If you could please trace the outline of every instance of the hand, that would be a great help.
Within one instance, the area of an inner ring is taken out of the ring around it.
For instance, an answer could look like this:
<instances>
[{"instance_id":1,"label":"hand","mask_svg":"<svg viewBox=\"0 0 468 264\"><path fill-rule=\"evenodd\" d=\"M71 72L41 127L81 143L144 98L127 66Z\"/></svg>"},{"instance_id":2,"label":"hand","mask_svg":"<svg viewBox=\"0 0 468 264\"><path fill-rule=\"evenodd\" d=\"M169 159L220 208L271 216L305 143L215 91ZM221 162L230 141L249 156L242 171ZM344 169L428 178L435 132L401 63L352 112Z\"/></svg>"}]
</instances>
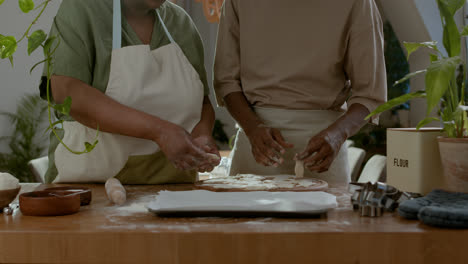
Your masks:
<instances>
[{"instance_id":1,"label":"hand","mask_svg":"<svg viewBox=\"0 0 468 264\"><path fill-rule=\"evenodd\" d=\"M208 153L213 154L210 158L206 159L203 163L199 165L199 167L198 171L201 172L209 172L213 170L215 166L219 165L221 159L219 151L214 139L211 136L205 135L197 137L193 140L194 144Z\"/></svg>"},{"instance_id":2,"label":"hand","mask_svg":"<svg viewBox=\"0 0 468 264\"><path fill-rule=\"evenodd\" d=\"M277 167L284 162L284 161L281 155L285 153L285 148L290 148L295 147L291 144L286 142L278 129L272 128L267 127L263 125L258 125L250 130L246 130L246 134L251 144L252 148L252 153L257 163L261 164L265 166L272 166Z\"/></svg>"},{"instance_id":3,"label":"hand","mask_svg":"<svg viewBox=\"0 0 468 264\"><path fill-rule=\"evenodd\" d=\"M169 161L173 163L175 167L181 170L189 170L196 169L198 170L200 165L207 159L207 155L205 151L196 145L190 134L181 127L174 124L168 124L163 130L164 132L158 137L157 143L160 147L163 152L167 157Z\"/></svg>"},{"instance_id":4,"label":"hand","mask_svg":"<svg viewBox=\"0 0 468 264\"><path fill-rule=\"evenodd\" d=\"M296 155L296 160L301 160L304 162L304 166L311 171L315 171L320 173L328 171L333 161L338 154L342 145L345 141L347 137L342 132L337 129L326 129L310 139L306 148L302 153Z\"/></svg>"}]
</instances>

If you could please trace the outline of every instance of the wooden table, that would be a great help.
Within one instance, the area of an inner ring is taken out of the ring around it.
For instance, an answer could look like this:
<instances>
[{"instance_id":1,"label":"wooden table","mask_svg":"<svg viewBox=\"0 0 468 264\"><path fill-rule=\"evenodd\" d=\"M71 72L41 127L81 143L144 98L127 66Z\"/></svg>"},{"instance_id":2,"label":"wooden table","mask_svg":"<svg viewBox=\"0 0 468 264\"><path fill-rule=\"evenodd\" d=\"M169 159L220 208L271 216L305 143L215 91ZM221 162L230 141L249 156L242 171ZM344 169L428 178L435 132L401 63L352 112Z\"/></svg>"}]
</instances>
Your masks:
<instances>
[{"instance_id":1,"label":"wooden table","mask_svg":"<svg viewBox=\"0 0 468 264\"><path fill-rule=\"evenodd\" d=\"M191 263L215 264L246 263L414 263L468 263L468 231L437 229L423 225L416 221L405 220L390 212L379 218L362 218L352 211L348 194L344 188L333 188L329 191L338 196L339 208L330 212L325 219L283 219L261 218L242 219L234 218L159 218L147 212L144 205L155 197L156 192L163 189L174 190L191 190L192 185L162 186L127 186L128 196L127 203L121 207L111 205L106 198L102 185L91 185L93 192L93 200L90 206L82 207L80 212L74 215L58 217L26 217L17 210L13 216L0 215L0 263ZM36 186L23 186L23 191Z\"/></svg>"}]
</instances>

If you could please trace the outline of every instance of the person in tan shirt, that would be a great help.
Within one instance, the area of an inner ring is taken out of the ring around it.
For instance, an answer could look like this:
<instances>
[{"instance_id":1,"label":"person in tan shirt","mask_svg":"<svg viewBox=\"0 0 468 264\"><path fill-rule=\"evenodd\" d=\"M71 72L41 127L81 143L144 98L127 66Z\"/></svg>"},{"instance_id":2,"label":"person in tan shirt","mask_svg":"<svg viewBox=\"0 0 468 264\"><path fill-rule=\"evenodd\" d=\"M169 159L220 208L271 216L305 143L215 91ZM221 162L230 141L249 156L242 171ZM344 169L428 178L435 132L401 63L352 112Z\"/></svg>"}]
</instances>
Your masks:
<instances>
[{"instance_id":1,"label":"person in tan shirt","mask_svg":"<svg viewBox=\"0 0 468 264\"><path fill-rule=\"evenodd\" d=\"M219 28L214 71L214 87L219 105L226 107L240 126L234 149L231 175L239 173L251 173L267 175L278 174L294 174L294 160L302 161L308 170L308 176L343 182L349 181L350 176L347 160L347 151L342 146L346 139L358 131L365 123L364 118L379 105L386 101L386 77L382 20L374 0L319 0L297 1L271 0L225 0ZM373 118L372 123L378 123L378 118Z\"/></svg>"}]
</instances>

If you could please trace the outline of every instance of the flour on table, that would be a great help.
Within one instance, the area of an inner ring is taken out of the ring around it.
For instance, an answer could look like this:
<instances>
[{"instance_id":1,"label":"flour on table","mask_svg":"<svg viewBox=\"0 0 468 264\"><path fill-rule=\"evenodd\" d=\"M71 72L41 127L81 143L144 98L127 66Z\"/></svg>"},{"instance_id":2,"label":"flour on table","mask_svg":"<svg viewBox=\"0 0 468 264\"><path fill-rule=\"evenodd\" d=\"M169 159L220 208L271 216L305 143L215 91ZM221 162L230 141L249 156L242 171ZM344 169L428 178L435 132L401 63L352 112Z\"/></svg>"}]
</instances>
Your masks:
<instances>
[{"instance_id":1,"label":"flour on table","mask_svg":"<svg viewBox=\"0 0 468 264\"><path fill-rule=\"evenodd\" d=\"M262 191L264 190L269 191L281 189L305 189L317 187L327 188L328 184L321 180L310 178L305 178L299 179L292 175L284 175L264 176L249 174L237 174L239 175L220 178L209 179L202 182L199 186L200 188L206 187L214 189L236 189L248 191Z\"/></svg>"},{"instance_id":2,"label":"flour on table","mask_svg":"<svg viewBox=\"0 0 468 264\"><path fill-rule=\"evenodd\" d=\"M19 187L19 180L10 174L8 173L0 173L0 190L6 190L15 189Z\"/></svg>"}]
</instances>

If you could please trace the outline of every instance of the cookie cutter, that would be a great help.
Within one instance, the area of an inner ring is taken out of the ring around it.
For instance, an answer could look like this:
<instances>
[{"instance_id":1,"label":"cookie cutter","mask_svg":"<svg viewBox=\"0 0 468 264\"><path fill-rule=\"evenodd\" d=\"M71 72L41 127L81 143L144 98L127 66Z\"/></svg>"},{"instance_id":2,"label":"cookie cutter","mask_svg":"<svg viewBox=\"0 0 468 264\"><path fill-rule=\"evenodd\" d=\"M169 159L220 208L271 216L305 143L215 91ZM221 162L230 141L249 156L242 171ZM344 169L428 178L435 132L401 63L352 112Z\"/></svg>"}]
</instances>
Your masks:
<instances>
[{"instance_id":1,"label":"cookie cutter","mask_svg":"<svg viewBox=\"0 0 468 264\"><path fill-rule=\"evenodd\" d=\"M401 202L422 196L420 194L405 192L401 191L394 187L381 182L371 183L373 182L363 183L356 183L354 182L349 184L348 190L352 193L351 200L353 210L359 212L360 216L373 217L378 217L383 215L385 211L392 212L396 210Z\"/></svg>"}]
</instances>

